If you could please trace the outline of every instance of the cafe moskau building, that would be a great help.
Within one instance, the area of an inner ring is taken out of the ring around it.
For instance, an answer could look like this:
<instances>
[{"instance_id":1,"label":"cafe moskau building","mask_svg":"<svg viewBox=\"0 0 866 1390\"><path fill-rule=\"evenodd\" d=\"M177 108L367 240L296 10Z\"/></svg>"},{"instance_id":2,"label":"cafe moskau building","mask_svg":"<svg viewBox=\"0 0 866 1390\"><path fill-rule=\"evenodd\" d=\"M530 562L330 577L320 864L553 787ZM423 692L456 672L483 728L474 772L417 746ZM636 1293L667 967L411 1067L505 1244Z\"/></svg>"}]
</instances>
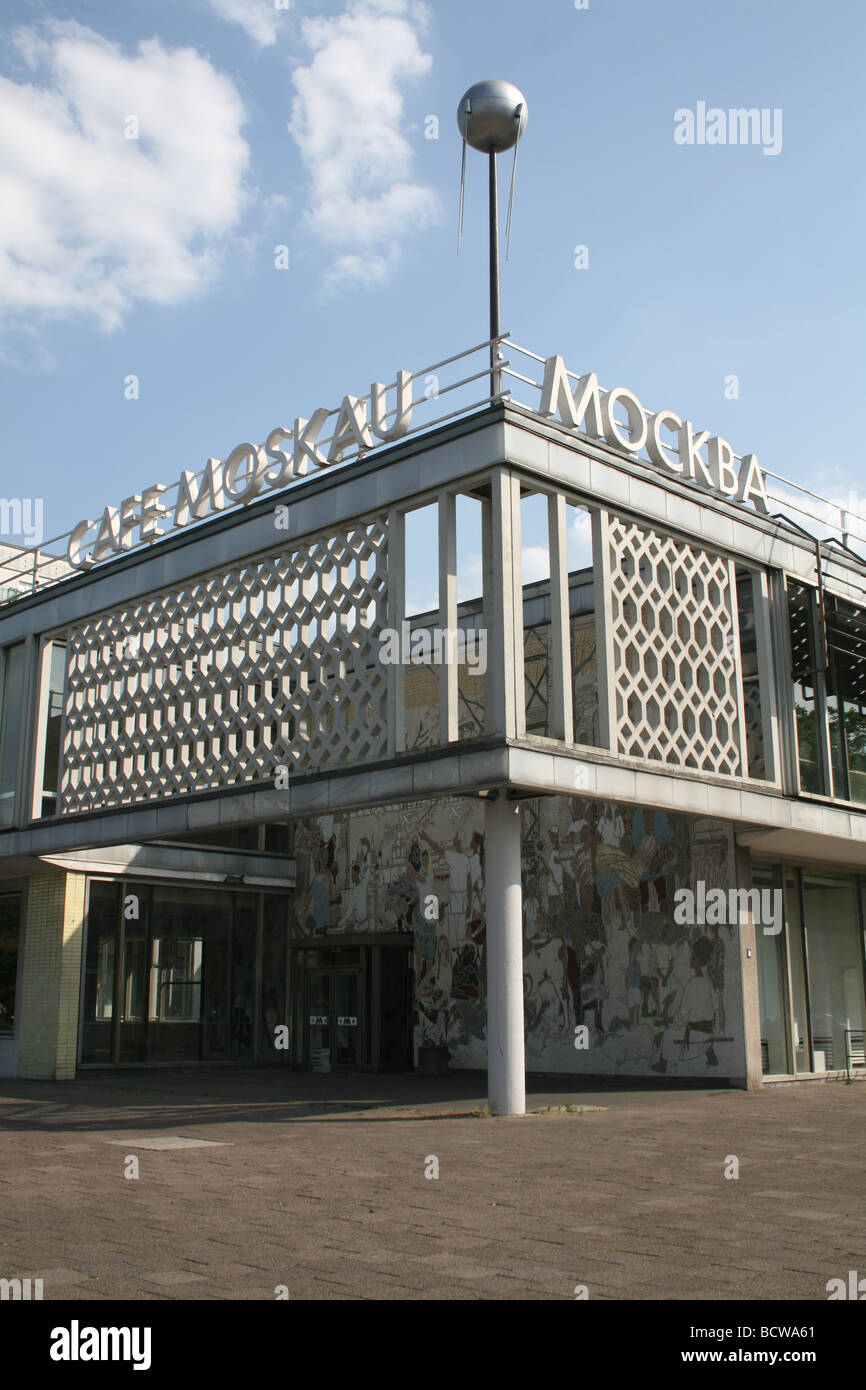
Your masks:
<instances>
[{"instance_id":1,"label":"cafe moskau building","mask_svg":"<svg viewBox=\"0 0 866 1390\"><path fill-rule=\"evenodd\" d=\"M9 1077L67 1079L89 1067L257 1061L299 1069L396 1070L447 1057L452 1068L487 1068L492 1109L522 1112L525 1072L680 1078L755 1088L771 1078L863 1076L866 849L866 564L855 548L853 522L805 524L807 494L774 491L756 459L674 413L516 346L506 336L275 429L167 485L148 485L12 567L30 582L0 610L0 1068ZM409 599L426 582L426 608Z\"/></svg>"}]
</instances>

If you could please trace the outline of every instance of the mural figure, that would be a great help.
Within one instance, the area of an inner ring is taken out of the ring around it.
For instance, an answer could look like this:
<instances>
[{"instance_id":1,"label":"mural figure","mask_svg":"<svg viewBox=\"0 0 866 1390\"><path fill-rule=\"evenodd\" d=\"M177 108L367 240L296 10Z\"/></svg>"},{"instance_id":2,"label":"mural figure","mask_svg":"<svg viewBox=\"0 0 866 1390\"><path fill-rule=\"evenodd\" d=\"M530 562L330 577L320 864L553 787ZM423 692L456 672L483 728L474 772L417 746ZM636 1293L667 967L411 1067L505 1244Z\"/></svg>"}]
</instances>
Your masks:
<instances>
[{"instance_id":1,"label":"mural figure","mask_svg":"<svg viewBox=\"0 0 866 1390\"><path fill-rule=\"evenodd\" d=\"M333 881L328 865L327 850L323 849L318 852L316 872L310 883L305 904L305 916L313 935L325 935L330 924Z\"/></svg>"},{"instance_id":2,"label":"mural figure","mask_svg":"<svg viewBox=\"0 0 866 1390\"><path fill-rule=\"evenodd\" d=\"M629 944L629 957L625 980L626 985L629 1019L629 1024L633 1027L637 1025L641 1009L642 999L641 983L642 979L640 966L641 944L637 938L633 938Z\"/></svg>"},{"instance_id":3,"label":"mural figure","mask_svg":"<svg viewBox=\"0 0 866 1390\"><path fill-rule=\"evenodd\" d=\"M340 928L347 928L352 931L363 932L367 930L369 919L367 899L368 882L370 870L366 863L362 869L360 863L354 863L351 870L352 878L351 887L343 899L343 909L338 924Z\"/></svg>"},{"instance_id":4,"label":"mural figure","mask_svg":"<svg viewBox=\"0 0 866 1390\"><path fill-rule=\"evenodd\" d=\"M667 904L667 874L677 862L677 855L674 832L663 810L646 810L639 808L634 812L631 839L636 858L643 868L639 880L640 909L642 913L650 911L665 911Z\"/></svg>"},{"instance_id":5,"label":"mural figure","mask_svg":"<svg viewBox=\"0 0 866 1390\"><path fill-rule=\"evenodd\" d=\"M465 939L467 910L472 898L472 856L463 850L461 832L455 832L449 848L444 848L434 840L425 829L420 834L448 865L450 885L448 919L450 944L455 945Z\"/></svg>"},{"instance_id":6,"label":"mural figure","mask_svg":"<svg viewBox=\"0 0 866 1390\"><path fill-rule=\"evenodd\" d=\"M707 937L699 936L692 946L690 954L691 977L684 987L676 1004L671 1021L662 1038L661 1057L652 1067L655 1072L666 1073L671 1064L692 1061L702 1056L708 1068L718 1066L718 1059L712 1043L723 1039L717 1037L717 1003L712 984L705 971L713 952L713 945Z\"/></svg>"}]
</instances>

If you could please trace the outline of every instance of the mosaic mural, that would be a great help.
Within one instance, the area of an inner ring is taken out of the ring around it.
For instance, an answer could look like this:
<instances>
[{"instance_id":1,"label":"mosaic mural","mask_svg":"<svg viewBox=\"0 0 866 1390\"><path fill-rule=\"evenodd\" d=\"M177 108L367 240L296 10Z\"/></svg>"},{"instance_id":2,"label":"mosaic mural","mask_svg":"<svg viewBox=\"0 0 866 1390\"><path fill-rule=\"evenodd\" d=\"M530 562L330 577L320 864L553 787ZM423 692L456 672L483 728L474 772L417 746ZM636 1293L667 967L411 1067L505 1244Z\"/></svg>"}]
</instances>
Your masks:
<instances>
[{"instance_id":1,"label":"mosaic mural","mask_svg":"<svg viewBox=\"0 0 866 1390\"><path fill-rule=\"evenodd\" d=\"M551 797L522 803L526 1067L534 1071L713 1076L743 1075L742 1020L734 926L677 925L674 920L674 892L702 880L709 887L734 887L732 835L724 822L571 797ZM412 931L417 1044L447 1045L454 1066L485 1067L486 947L484 814L478 801L450 799L309 819L297 824L296 934L336 939L350 933Z\"/></svg>"}]
</instances>

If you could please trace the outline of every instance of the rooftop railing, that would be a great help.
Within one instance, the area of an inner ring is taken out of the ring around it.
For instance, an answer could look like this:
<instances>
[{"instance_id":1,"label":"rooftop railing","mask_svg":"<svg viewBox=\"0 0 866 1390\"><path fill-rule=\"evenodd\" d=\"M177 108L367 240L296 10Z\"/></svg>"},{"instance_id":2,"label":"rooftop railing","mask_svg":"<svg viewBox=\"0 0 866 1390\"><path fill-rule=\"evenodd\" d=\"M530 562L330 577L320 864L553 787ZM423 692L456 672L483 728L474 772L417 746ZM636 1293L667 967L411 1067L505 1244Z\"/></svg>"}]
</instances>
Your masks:
<instances>
[{"instance_id":1,"label":"rooftop railing","mask_svg":"<svg viewBox=\"0 0 866 1390\"><path fill-rule=\"evenodd\" d=\"M499 400L538 419L542 382L536 379L543 357L514 343L507 333L410 373L412 425L402 438L417 437L452 420L465 417ZM840 551L855 561L866 562L866 516L856 509L862 504L852 494L846 503L827 498L780 474L764 468L768 495L780 508L772 518L801 537L805 533L821 545ZM0 560L0 607L55 584L78 572L67 560L72 529L32 547L15 550ZM159 502L169 510L178 504L182 484L180 479L166 485ZM354 449L330 467L342 467L388 444L377 442L373 450ZM516 370L504 352L519 355L537 368L534 375ZM510 383L494 395L491 391L490 349L496 349L495 379ZM124 553L144 550L155 542L141 539L124 547ZM221 506L220 513L243 512L243 501ZM315 441L322 450L334 441L335 424L331 434ZM681 486L700 492L698 484L680 478ZM205 479L206 467L192 474L197 483ZM396 419L398 408L385 413L385 423ZM325 419L336 421L341 407L334 408ZM393 381L386 385L386 393L397 391L399 382ZM358 398L362 407L370 404L371 394ZM188 530L207 523L204 519L192 522ZM482 382L489 388L481 395L476 388ZM579 376L569 371L568 376L576 382Z\"/></svg>"}]
</instances>

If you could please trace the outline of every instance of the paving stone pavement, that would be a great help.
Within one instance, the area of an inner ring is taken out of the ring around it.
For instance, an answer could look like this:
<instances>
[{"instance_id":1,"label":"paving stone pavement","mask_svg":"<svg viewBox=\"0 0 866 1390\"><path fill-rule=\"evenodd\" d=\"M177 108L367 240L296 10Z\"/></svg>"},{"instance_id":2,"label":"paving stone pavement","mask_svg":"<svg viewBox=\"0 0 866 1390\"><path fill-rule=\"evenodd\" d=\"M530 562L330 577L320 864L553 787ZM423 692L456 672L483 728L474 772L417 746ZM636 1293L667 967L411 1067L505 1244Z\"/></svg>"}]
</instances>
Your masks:
<instances>
[{"instance_id":1,"label":"paving stone pavement","mask_svg":"<svg viewBox=\"0 0 866 1390\"><path fill-rule=\"evenodd\" d=\"M864 1139L866 1085L811 1083L762 1090L584 1089L559 1081L534 1082L531 1107L579 1106L582 1113L556 1111L503 1120L473 1113L485 1105L483 1074L464 1074L433 1083L413 1078L317 1078L251 1069L152 1074L85 1074L77 1083L0 1082L0 1277L42 1278L45 1300L264 1300L284 1284L291 1299L574 1299L577 1284L598 1300L825 1300L827 1280L866 1270ZM194 1147L147 1147L136 1140L210 1140ZM732 1155L739 1160L739 1179L724 1177ZM131 1154L138 1158L139 1177L126 1178ZM425 1177L436 1157L439 1178Z\"/></svg>"}]
</instances>

